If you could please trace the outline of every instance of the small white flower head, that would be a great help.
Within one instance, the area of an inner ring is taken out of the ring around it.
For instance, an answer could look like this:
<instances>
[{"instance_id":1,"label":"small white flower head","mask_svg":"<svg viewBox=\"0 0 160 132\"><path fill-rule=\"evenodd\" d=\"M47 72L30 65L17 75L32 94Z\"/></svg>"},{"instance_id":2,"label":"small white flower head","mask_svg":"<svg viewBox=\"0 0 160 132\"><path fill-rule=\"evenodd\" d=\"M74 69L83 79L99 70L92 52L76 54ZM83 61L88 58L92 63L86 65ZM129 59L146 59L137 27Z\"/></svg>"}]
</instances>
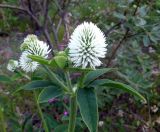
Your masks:
<instances>
[{"instance_id":1,"label":"small white flower head","mask_svg":"<svg viewBox=\"0 0 160 132\"><path fill-rule=\"evenodd\" d=\"M77 28L76 28L71 36L71 37L70 41L68 45L69 51L69 55L71 60L74 64L75 68L76 67L82 66L82 68L90 67L92 68L96 68L94 67L99 66L102 64L99 58L104 58L107 50L106 46L107 46L105 37L103 33L96 25L91 22L85 22L77 26Z\"/></svg>"},{"instance_id":2,"label":"small white flower head","mask_svg":"<svg viewBox=\"0 0 160 132\"><path fill-rule=\"evenodd\" d=\"M26 72L32 72L36 70L39 65L39 63L32 60L33 59L28 58L28 55L34 55L42 57L46 59L47 58L49 53L52 50L49 50L49 47L45 42L38 40L37 36L33 35L28 35L24 40L24 41L21 46L21 50L24 51L21 56L19 62L20 60L20 65L22 69Z\"/></svg>"},{"instance_id":3,"label":"small white flower head","mask_svg":"<svg viewBox=\"0 0 160 132\"><path fill-rule=\"evenodd\" d=\"M160 109L156 106L158 105L155 105L151 106L151 110L154 114L155 113Z\"/></svg>"},{"instance_id":4,"label":"small white flower head","mask_svg":"<svg viewBox=\"0 0 160 132\"><path fill-rule=\"evenodd\" d=\"M98 123L99 127L102 127L104 125L104 121L99 121Z\"/></svg>"},{"instance_id":5,"label":"small white flower head","mask_svg":"<svg viewBox=\"0 0 160 132\"><path fill-rule=\"evenodd\" d=\"M19 66L19 64L17 60L11 60L13 59L9 60L7 67L7 68L9 71L14 72Z\"/></svg>"},{"instance_id":6,"label":"small white flower head","mask_svg":"<svg viewBox=\"0 0 160 132\"><path fill-rule=\"evenodd\" d=\"M29 46L32 42L32 45L34 42L35 44L38 39L37 36L33 34L31 34L27 35L27 36L24 40L20 47L20 48L23 52L26 48L27 50Z\"/></svg>"},{"instance_id":7,"label":"small white flower head","mask_svg":"<svg viewBox=\"0 0 160 132\"><path fill-rule=\"evenodd\" d=\"M39 63L32 60L33 59L28 58L28 55L32 55L27 51L23 51L25 52L22 52L22 54L19 60L20 66L25 72L32 72L36 70L39 65Z\"/></svg>"},{"instance_id":8,"label":"small white flower head","mask_svg":"<svg viewBox=\"0 0 160 132\"><path fill-rule=\"evenodd\" d=\"M51 50L49 50L49 44L48 46L45 42L38 40L37 36L33 35L28 35L24 40L24 41L21 46L21 50L24 51L28 51L31 55L35 55L45 58L47 58L49 53Z\"/></svg>"}]
</instances>

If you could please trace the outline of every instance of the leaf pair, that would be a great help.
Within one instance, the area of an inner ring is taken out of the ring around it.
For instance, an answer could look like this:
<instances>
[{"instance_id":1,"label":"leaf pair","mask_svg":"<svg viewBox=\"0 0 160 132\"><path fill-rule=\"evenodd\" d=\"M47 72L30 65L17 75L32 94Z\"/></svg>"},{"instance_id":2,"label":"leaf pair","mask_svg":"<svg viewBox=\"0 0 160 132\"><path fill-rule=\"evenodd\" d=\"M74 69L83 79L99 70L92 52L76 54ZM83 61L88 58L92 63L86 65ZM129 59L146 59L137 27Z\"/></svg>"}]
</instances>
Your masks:
<instances>
[{"instance_id":1,"label":"leaf pair","mask_svg":"<svg viewBox=\"0 0 160 132\"><path fill-rule=\"evenodd\" d=\"M96 79L100 76L114 69L107 68L103 69L99 69L92 71L88 72L84 79L84 83L85 87L78 90L77 97L78 104L80 109L80 112L82 116L83 120L87 126L90 131L91 132L97 132L98 122L98 112L97 97L94 91L94 87L95 88L99 87L98 88L102 87L109 88L116 88L121 89L133 95L138 97L139 98L144 101L146 101L144 97L138 92L133 88L125 84L118 82L106 79L104 79L94 80Z\"/></svg>"},{"instance_id":2,"label":"leaf pair","mask_svg":"<svg viewBox=\"0 0 160 132\"><path fill-rule=\"evenodd\" d=\"M35 90L40 88L44 88L39 95L38 100L39 103L49 102L47 101L53 98L55 98L64 94L63 90L59 87L55 85L49 81L43 80L35 80L37 81L33 81L23 86L21 89L28 90Z\"/></svg>"},{"instance_id":3,"label":"leaf pair","mask_svg":"<svg viewBox=\"0 0 160 132\"><path fill-rule=\"evenodd\" d=\"M28 57L32 59L34 61L38 62L43 65L47 65L52 67L55 68L59 68L63 69L66 65L67 61L67 57L63 56L56 56L52 59L51 60L47 60L39 56L33 55L29 55Z\"/></svg>"}]
</instances>

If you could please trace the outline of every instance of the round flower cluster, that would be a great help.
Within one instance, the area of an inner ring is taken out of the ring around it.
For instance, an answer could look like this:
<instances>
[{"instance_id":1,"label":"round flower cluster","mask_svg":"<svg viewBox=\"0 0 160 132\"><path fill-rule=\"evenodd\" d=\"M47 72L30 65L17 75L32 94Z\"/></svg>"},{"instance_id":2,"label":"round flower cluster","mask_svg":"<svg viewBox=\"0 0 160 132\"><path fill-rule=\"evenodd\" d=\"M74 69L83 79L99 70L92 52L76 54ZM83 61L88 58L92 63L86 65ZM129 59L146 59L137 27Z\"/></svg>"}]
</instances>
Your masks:
<instances>
[{"instance_id":1,"label":"round flower cluster","mask_svg":"<svg viewBox=\"0 0 160 132\"><path fill-rule=\"evenodd\" d=\"M19 66L19 64L17 60L11 60L13 59L9 60L9 62L7 66L7 69L12 72L14 72Z\"/></svg>"},{"instance_id":2,"label":"round flower cluster","mask_svg":"<svg viewBox=\"0 0 160 132\"><path fill-rule=\"evenodd\" d=\"M39 65L39 63L32 60L33 59L28 58L29 55L34 55L39 56L45 58L47 58L49 53L52 50L49 50L49 46L44 42L39 40L36 35L28 35L24 40L24 41L21 46L21 50L23 51L19 61L20 65L21 68L26 72L32 72L36 70Z\"/></svg>"},{"instance_id":3,"label":"round flower cluster","mask_svg":"<svg viewBox=\"0 0 160 132\"><path fill-rule=\"evenodd\" d=\"M105 37L102 31L94 24L90 22L85 22L77 26L77 28L76 28L71 36L71 37L70 41L68 45L69 51L69 55L71 60L74 64L75 68L76 67L82 66L82 68L90 67L95 69L96 66L100 66L101 64L101 60L100 62L99 58L104 58L107 50L106 47L107 46Z\"/></svg>"}]
</instances>

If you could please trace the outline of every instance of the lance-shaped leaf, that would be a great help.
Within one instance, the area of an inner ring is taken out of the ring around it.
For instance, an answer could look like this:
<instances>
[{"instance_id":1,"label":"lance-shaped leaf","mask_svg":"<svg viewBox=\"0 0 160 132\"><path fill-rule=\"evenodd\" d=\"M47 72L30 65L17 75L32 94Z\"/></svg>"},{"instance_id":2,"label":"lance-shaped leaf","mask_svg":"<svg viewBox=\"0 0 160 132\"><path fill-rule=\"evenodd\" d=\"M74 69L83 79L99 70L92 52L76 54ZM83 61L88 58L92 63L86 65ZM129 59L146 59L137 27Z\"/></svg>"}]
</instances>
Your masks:
<instances>
[{"instance_id":1,"label":"lance-shaped leaf","mask_svg":"<svg viewBox=\"0 0 160 132\"><path fill-rule=\"evenodd\" d=\"M50 65L48 63L50 62L42 57L34 55L28 55L28 57L32 59L34 61L38 62L43 65Z\"/></svg>"},{"instance_id":2,"label":"lance-shaped leaf","mask_svg":"<svg viewBox=\"0 0 160 132\"><path fill-rule=\"evenodd\" d=\"M108 72L115 70L116 69L110 68L104 68L102 69L97 69L93 71L88 72L85 77L84 80L84 84L87 85L91 82L98 78L100 76Z\"/></svg>"},{"instance_id":3,"label":"lance-shaped leaf","mask_svg":"<svg viewBox=\"0 0 160 132\"><path fill-rule=\"evenodd\" d=\"M145 102L146 102L146 99L136 90L130 86L122 83L120 82L114 81L107 79L102 79L94 81L91 85L90 83L90 87L105 86L109 88L115 88L120 89L133 95L136 96Z\"/></svg>"},{"instance_id":4,"label":"lance-shaped leaf","mask_svg":"<svg viewBox=\"0 0 160 132\"><path fill-rule=\"evenodd\" d=\"M50 86L42 90L38 98L39 103L42 103L49 102L47 101L53 98L55 98L64 94L63 90L59 87L55 86Z\"/></svg>"},{"instance_id":5,"label":"lance-shaped leaf","mask_svg":"<svg viewBox=\"0 0 160 132\"><path fill-rule=\"evenodd\" d=\"M30 82L22 87L22 89L27 90L35 90L35 89L47 87L53 85L50 81L42 80L38 80Z\"/></svg>"},{"instance_id":6,"label":"lance-shaped leaf","mask_svg":"<svg viewBox=\"0 0 160 132\"><path fill-rule=\"evenodd\" d=\"M86 73L92 71L94 70L91 68L84 68L86 69L74 67L68 67L70 68L66 68L70 71L75 72Z\"/></svg>"},{"instance_id":7,"label":"lance-shaped leaf","mask_svg":"<svg viewBox=\"0 0 160 132\"><path fill-rule=\"evenodd\" d=\"M97 132L97 128L98 116L98 109L96 95L93 88L88 89L82 88L84 89L79 89L77 95L77 99L80 110L80 112L82 116L82 118L85 123L90 131L91 132Z\"/></svg>"},{"instance_id":8,"label":"lance-shaped leaf","mask_svg":"<svg viewBox=\"0 0 160 132\"><path fill-rule=\"evenodd\" d=\"M54 130L54 132L67 132L68 126L67 124L61 124L63 125L58 125Z\"/></svg>"},{"instance_id":9,"label":"lance-shaped leaf","mask_svg":"<svg viewBox=\"0 0 160 132\"><path fill-rule=\"evenodd\" d=\"M7 76L4 75L0 75L0 82L11 82L11 79Z\"/></svg>"}]
</instances>

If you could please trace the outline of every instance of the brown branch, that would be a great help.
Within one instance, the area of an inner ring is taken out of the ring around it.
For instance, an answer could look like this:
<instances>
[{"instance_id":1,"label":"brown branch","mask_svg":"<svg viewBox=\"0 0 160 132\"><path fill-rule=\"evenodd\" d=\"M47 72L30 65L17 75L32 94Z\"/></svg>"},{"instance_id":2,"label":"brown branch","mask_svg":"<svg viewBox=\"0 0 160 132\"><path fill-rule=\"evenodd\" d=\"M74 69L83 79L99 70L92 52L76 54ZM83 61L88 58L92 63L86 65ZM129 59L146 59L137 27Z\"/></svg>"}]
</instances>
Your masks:
<instances>
[{"instance_id":1,"label":"brown branch","mask_svg":"<svg viewBox=\"0 0 160 132\"><path fill-rule=\"evenodd\" d=\"M135 16L137 12L140 5L141 0L137 0L137 5L135 10L134 11L133 16Z\"/></svg>"},{"instance_id":2,"label":"brown branch","mask_svg":"<svg viewBox=\"0 0 160 132\"><path fill-rule=\"evenodd\" d=\"M122 23L123 25L125 21L122 21L118 22L118 23L114 25L109 29L105 32L104 33L106 36L115 29L118 28Z\"/></svg>"},{"instance_id":3,"label":"brown branch","mask_svg":"<svg viewBox=\"0 0 160 132\"><path fill-rule=\"evenodd\" d=\"M62 1L63 3L62 4L62 8L60 4L57 0L54 0L57 7L59 11L59 15L61 18L60 23L61 25L61 21L63 23L65 30L65 34L68 41L69 39L70 34L69 36L69 30L68 26L69 24L67 18L68 14L66 10L66 9L70 2L70 0L69 0L66 2L67 1Z\"/></svg>"},{"instance_id":4,"label":"brown branch","mask_svg":"<svg viewBox=\"0 0 160 132\"><path fill-rule=\"evenodd\" d=\"M44 27L47 27L47 22L48 18L47 20L48 12L49 0L44 0L44 14L43 12L44 16L44 25L43 23Z\"/></svg>"},{"instance_id":5,"label":"brown branch","mask_svg":"<svg viewBox=\"0 0 160 132\"><path fill-rule=\"evenodd\" d=\"M57 47L58 50L58 38L57 31L53 22L50 16L47 16L52 29L53 34L55 43Z\"/></svg>"},{"instance_id":6,"label":"brown branch","mask_svg":"<svg viewBox=\"0 0 160 132\"><path fill-rule=\"evenodd\" d=\"M49 34L47 33L48 31L48 26L47 25L49 21L49 25L50 24L54 39L57 50L58 48L58 37L54 22L53 22L51 18L48 14L49 6L49 0L45 0L43 4L44 4L43 7L41 6L40 5L41 9L42 10L43 10L44 19L43 26L45 30L46 34Z\"/></svg>"},{"instance_id":7,"label":"brown branch","mask_svg":"<svg viewBox=\"0 0 160 132\"><path fill-rule=\"evenodd\" d=\"M32 17L35 22L36 22L39 27L41 27L41 25L37 18L32 14L32 12L25 8L15 6L11 5L0 4L0 8L6 8L18 10L26 13L31 17Z\"/></svg>"},{"instance_id":8,"label":"brown branch","mask_svg":"<svg viewBox=\"0 0 160 132\"><path fill-rule=\"evenodd\" d=\"M0 8L7 8L19 10L27 13L27 10L23 8L11 5L0 4Z\"/></svg>"},{"instance_id":9,"label":"brown branch","mask_svg":"<svg viewBox=\"0 0 160 132\"><path fill-rule=\"evenodd\" d=\"M126 32L123 37L119 42L115 49L113 51L111 56L108 61L107 66L107 67L110 66L112 59L115 57L116 53L121 46L123 42L124 41L128 38L133 36L128 36L129 30L131 29L127 28L126 31ZM133 13L133 16L135 16L137 11L138 11L138 8L140 5L141 0L138 0L137 2L137 6ZM112 27L111 28L107 33L111 32L113 30L118 26L119 26L125 22L125 20L123 23L119 23L115 25ZM124 14L125 16L127 12L125 10Z\"/></svg>"},{"instance_id":10,"label":"brown branch","mask_svg":"<svg viewBox=\"0 0 160 132\"><path fill-rule=\"evenodd\" d=\"M51 39L50 39L48 31L45 29L44 30L44 26L43 28L40 22L34 14L29 10L25 8L15 6L11 5L0 4L0 8L6 8L13 9L25 12L26 13L36 22L40 29L41 27L43 32L43 33L51 49L52 48L53 50L53 47Z\"/></svg>"},{"instance_id":11,"label":"brown branch","mask_svg":"<svg viewBox=\"0 0 160 132\"><path fill-rule=\"evenodd\" d=\"M115 56L118 50L123 42L124 41L126 40L129 30L130 29L127 29L125 34L122 39L121 39L116 47L113 51L111 56L108 61L107 66L108 67L109 67L112 60Z\"/></svg>"},{"instance_id":12,"label":"brown branch","mask_svg":"<svg viewBox=\"0 0 160 132\"><path fill-rule=\"evenodd\" d=\"M58 32L62 23L62 18L60 18L56 29L57 31Z\"/></svg>"}]
</instances>

